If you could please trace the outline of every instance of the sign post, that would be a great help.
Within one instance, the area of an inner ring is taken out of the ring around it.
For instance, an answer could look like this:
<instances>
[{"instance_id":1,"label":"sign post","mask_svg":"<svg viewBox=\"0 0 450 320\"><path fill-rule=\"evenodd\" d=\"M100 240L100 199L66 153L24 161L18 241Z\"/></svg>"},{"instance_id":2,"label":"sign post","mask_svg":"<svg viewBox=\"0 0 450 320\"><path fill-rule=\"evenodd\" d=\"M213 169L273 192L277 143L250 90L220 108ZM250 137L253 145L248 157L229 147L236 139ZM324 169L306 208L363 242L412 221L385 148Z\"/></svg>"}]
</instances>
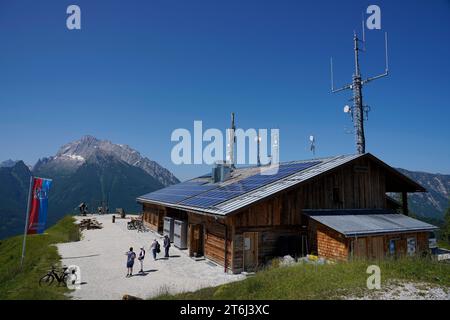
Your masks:
<instances>
[{"instance_id":1,"label":"sign post","mask_svg":"<svg viewBox=\"0 0 450 320\"><path fill-rule=\"evenodd\" d=\"M26 242L26 237L28 228L29 216L30 205L31 199L31 195L33 184L34 177L32 176L31 175L30 180L29 189L27 203L26 217L25 221L24 234L22 250L21 262L20 266L22 270L24 258L25 254Z\"/></svg>"}]
</instances>

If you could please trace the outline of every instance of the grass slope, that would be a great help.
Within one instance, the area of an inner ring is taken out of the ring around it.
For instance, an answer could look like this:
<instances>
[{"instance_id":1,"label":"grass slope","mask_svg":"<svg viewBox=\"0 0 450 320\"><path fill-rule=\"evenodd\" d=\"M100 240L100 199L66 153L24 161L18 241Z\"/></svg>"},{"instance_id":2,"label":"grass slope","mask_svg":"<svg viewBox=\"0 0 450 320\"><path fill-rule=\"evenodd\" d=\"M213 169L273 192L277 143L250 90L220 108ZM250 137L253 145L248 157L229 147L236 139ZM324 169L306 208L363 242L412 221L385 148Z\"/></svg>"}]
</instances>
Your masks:
<instances>
[{"instance_id":1,"label":"grass slope","mask_svg":"<svg viewBox=\"0 0 450 320\"><path fill-rule=\"evenodd\" d=\"M0 167L0 195L0 239L5 238L19 234L23 232L28 190L31 173L27 166L22 161L18 161L13 167Z\"/></svg>"},{"instance_id":2,"label":"grass slope","mask_svg":"<svg viewBox=\"0 0 450 320\"><path fill-rule=\"evenodd\" d=\"M359 296L369 293L366 284L368 275L366 271L368 266L376 263L381 269L382 284L394 280L405 280L423 282L446 287L450 287L450 264L440 263L426 259L415 259L403 258L403 259L375 262L359 261L322 265L301 264L288 267L273 267L258 273L254 276L241 281L203 289L193 292L182 293L177 295L163 294L155 299L204 299L233 300L256 299L339 299L346 295Z\"/></svg>"},{"instance_id":3,"label":"grass slope","mask_svg":"<svg viewBox=\"0 0 450 320\"><path fill-rule=\"evenodd\" d=\"M69 290L64 286L53 285L49 287L39 287L38 280L49 270L52 265L56 266L60 265L60 257L54 244L58 243L75 241L79 240L80 234L77 227L74 223L74 218L67 216L47 230L46 234L40 235L32 235L27 237L26 255L22 272L20 269L20 261L23 236L16 236L0 241L0 300L11 299L20 299L24 300L33 299L67 299L64 295Z\"/></svg>"}]
</instances>

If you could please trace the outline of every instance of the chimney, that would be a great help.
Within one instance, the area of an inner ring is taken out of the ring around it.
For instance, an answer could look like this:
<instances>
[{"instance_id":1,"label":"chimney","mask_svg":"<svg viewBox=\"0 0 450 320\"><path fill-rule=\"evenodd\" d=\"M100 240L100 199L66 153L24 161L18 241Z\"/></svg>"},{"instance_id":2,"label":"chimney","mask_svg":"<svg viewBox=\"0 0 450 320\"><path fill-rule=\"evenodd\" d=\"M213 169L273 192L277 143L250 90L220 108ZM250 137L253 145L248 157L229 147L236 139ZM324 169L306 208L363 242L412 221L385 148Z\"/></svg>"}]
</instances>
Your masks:
<instances>
[{"instance_id":1,"label":"chimney","mask_svg":"<svg viewBox=\"0 0 450 320\"><path fill-rule=\"evenodd\" d=\"M217 162L213 168L212 171L212 182L216 183L219 182L223 182L230 178L231 174L231 165L227 163L223 162Z\"/></svg>"}]
</instances>

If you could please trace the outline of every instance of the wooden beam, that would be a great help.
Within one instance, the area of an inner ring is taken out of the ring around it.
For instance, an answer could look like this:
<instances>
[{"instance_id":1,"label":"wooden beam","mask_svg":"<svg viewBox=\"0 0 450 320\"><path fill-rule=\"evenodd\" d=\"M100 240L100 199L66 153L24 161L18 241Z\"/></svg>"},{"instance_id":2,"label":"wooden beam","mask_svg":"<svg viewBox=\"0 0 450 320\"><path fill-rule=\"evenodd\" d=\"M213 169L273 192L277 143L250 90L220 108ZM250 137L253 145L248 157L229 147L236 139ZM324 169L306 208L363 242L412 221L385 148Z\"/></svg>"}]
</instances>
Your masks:
<instances>
[{"instance_id":1,"label":"wooden beam","mask_svg":"<svg viewBox=\"0 0 450 320\"><path fill-rule=\"evenodd\" d=\"M403 214L408 215L409 215L408 204L407 192L405 191L403 191L402 194L402 208Z\"/></svg>"}]
</instances>

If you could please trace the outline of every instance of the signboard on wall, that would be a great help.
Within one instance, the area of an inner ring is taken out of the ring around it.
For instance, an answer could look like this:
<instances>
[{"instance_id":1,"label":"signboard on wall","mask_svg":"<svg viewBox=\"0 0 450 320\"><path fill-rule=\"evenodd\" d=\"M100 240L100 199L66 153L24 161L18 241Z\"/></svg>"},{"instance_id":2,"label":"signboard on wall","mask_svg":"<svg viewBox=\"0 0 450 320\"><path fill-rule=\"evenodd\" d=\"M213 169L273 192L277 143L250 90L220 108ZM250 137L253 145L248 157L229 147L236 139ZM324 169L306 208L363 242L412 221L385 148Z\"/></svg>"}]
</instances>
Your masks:
<instances>
[{"instance_id":1,"label":"signboard on wall","mask_svg":"<svg viewBox=\"0 0 450 320\"><path fill-rule=\"evenodd\" d=\"M411 238L407 238L407 254L410 255L414 255L416 251L416 238L412 237Z\"/></svg>"}]
</instances>

